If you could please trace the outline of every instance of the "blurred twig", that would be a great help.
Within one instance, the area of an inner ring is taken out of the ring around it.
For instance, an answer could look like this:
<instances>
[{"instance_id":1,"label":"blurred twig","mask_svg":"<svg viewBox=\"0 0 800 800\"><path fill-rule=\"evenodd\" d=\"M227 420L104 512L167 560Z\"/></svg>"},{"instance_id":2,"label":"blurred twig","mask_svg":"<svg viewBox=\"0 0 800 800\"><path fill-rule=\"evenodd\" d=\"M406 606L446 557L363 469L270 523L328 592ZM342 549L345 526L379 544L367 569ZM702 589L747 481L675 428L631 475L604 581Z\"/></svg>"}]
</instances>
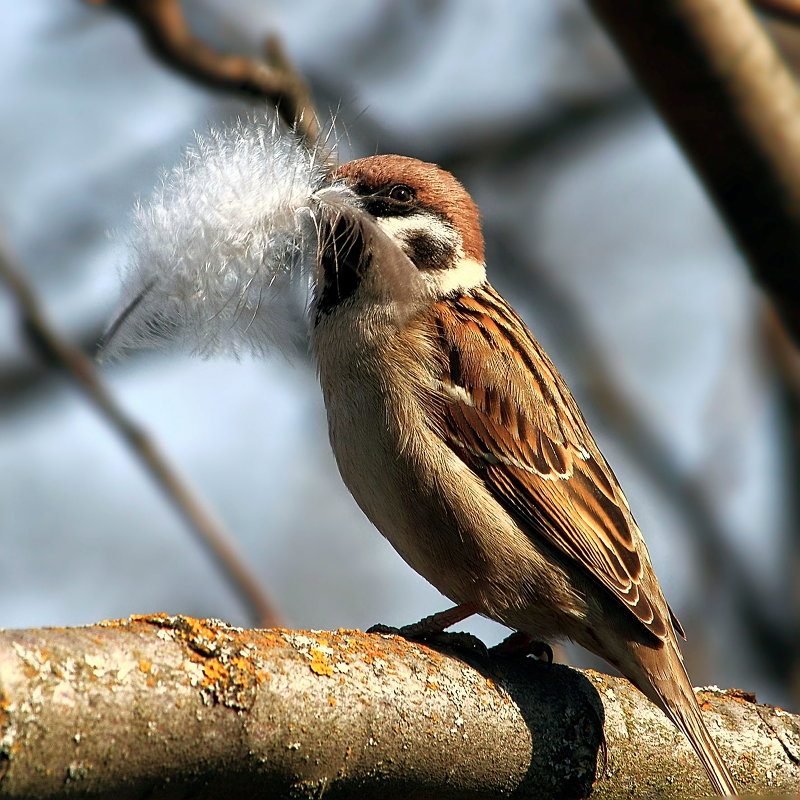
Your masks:
<instances>
[{"instance_id":1,"label":"blurred twig","mask_svg":"<svg viewBox=\"0 0 800 800\"><path fill-rule=\"evenodd\" d=\"M18 308L27 337L46 360L64 370L77 384L95 407L130 447L147 468L154 479L175 506L221 569L248 611L254 623L268 627L279 625L279 616L258 581L237 553L228 534L220 523L170 462L153 438L126 415L101 380L91 360L52 325L40 303L32 286L13 262L5 244L0 242L0 281L5 283Z\"/></svg>"},{"instance_id":2,"label":"blurred twig","mask_svg":"<svg viewBox=\"0 0 800 800\"><path fill-rule=\"evenodd\" d=\"M277 37L267 37L265 59L219 53L192 35L185 20L179 0L88 0L91 4L108 6L128 16L138 28L153 53L171 68L208 88L243 94L268 101L274 105L286 123L311 142L318 139L320 128L308 85L290 61Z\"/></svg>"},{"instance_id":3,"label":"blurred twig","mask_svg":"<svg viewBox=\"0 0 800 800\"><path fill-rule=\"evenodd\" d=\"M749 261L754 276L774 302L796 344L800 342L800 89L746 0L666 0L659 2L620 0L586 0L603 23L686 154Z\"/></svg>"},{"instance_id":4,"label":"blurred twig","mask_svg":"<svg viewBox=\"0 0 800 800\"><path fill-rule=\"evenodd\" d=\"M792 23L800 23L800 0L754 0L754 6L766 14L781 20Z\"/></svg>"},{"instance_id":5,"label":"blurred twig","mask_svg":"<svg viewBox=\"0 0 800 800\"><path fill-rule=\"evenodd\" d=\"M794 401L794 413L798 416L793 420L798 426L798 434L800 434L800 355L793 346L790 338L778 315L774 311L772 307L768 305L764 310L762 322L767 346L776 368Z\"/></svg>"},{"instance_id":6,"label":"blurred twig","mask_svg":"<svg viewBox=\"0 0 800 800\"><path fill-rule=\"evenodd\" d=\"M792 523L797 524L800 501L797 490L800 483L800 357L779 317L770 306L766 306L762 315L762 330L768 358L779 380L781 396L790 427L790 435L784 445L787 463L785 472L788 498L792 506L790 510ZM795 620L800 616L800 539L797 528L793 527L788 531L785 561L788 578L780 588L788 594L789 618ZM794 625L792 631L792 649L784 654L787 667L791 669L790 686L796 700L800 701L800 634Z\"/></svg>"}]
</instances>

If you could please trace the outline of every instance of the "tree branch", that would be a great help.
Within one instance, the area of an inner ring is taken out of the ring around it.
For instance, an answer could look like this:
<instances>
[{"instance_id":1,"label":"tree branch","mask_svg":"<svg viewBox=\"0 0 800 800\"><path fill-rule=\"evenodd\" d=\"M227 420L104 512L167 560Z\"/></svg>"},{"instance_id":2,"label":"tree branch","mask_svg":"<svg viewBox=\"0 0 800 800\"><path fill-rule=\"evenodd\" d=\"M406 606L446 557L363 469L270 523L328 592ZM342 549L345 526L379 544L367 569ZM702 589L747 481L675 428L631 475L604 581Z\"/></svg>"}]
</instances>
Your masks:
<instances>
[{"instance_id":1,"label":"tree branch","mask_svg":"<svg viewBox=\"0 0 800 800\"><path fill-rule=\"evenodd\" d=\"M528 660L492 660L478 653L472 663L393 637L342 631L241 630L217 621L155 615L76 628L0 632L0 799L58 797L77 792L95 797L221 797L246 796L427 798L586 797L594 782L593 798L641 796L668 798L695 796L708 787L690 747L660 712L624 680ZM744 791L800 789L800 718L756 702L740 692L713 690L698 693L707 720ZM607 740L607 767L602 762L602 736Z\"/></svg>"},{"instance_id":2,"label":"tree branch","mask_svg":"<svg viewBox=\"0 0 800 800\"><path fill-rule=\"evenodd\" d=\"M800 0L754 0L755 7L764 13L783 21L796 24L800 21Z\"/></svg>"},{"instance_id":3,"label":"tree branch","mask_svg":"<svg viewBox=\"0 0 800 800\"><path fill-rule=\"evenodd\" d=\"M57 366L73 379L85 396L121 437L144 465L217 564L244 605L254 623L270 626L279 624L278 614L259 582L238 554L226 529L171 463L156 441L124 412L101 379L90 358L57 330L48 318L32 286L20 270L14 266L5 246L0 241L0 282L5 284L15 302L27 337L47 363Z\"/></svg>"},{"instance_id":4,"label":"tree branch","mask_svg":"<svg viewBox=\"0 0 800 800\"><path fill-rule=\"evenodd\" d=\"M180 0L87 0L93 4L111 7L124 14L137 26L153 54L174 70L202 85L215 90L239 92L248 96L265 100L275 105L283 120L309 141L314 142L319 136L320 128L308 85L290 61L277 37L271 36L266 39L265 60L219 53L206 45L191 34L181 9Z\"/></svg>"},{"instance_id":5,"label":"tree branch","mask_svg":"<svg viewBox=\"0 0 800 800\"><path fill-rule=\"evenodd\" d=\"M750 262L753 275L771 297L796 342L800 342L800 92L791 74L745 0L670 0L664 3L647 0L587 0L616 42L634 72L684 150Z\"/></svg>"}]
</instances>

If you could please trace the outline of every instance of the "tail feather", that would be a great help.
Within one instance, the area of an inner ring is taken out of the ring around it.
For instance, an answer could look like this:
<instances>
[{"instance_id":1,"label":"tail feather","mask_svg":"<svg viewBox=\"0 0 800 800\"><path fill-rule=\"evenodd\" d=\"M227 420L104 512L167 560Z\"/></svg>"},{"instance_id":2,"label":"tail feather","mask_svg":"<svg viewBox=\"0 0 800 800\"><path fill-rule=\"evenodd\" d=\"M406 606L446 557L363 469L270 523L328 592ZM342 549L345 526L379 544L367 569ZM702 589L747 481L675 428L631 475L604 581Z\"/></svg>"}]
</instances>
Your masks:
<instances>
[{"instance_id":1,"label":"tail feather","mask_svg":"<svg viewBox=\"0 0 800 800\"><path fill-rule=\"evenodd\" d=\"M725 796L737 796L737 789L730 772L702 719L701 712L693 693L691 698L687 698L687 702L678 704L675 708L671 708L665 704L664 709L666 714L681 731L686 735L702 763L713 786L718 794Z\"/></svg>"},{"instance_id":2,"label":"tail feather","mask_svg":"<svg viewBox=\"0 0 800 800\"><path fill-rule=\"evenodd\" d=\"M642 664L644 679L639 687L652 701L656 703L687 738L701 761L716 792L723 797L737 796L738 792L732 776L716 744L705 725L702 714L675 642L668 641L662 649L655 651L660 668L648 669L646 664ZM664 660L668 661L668 669L664 669Z\"/></svg>"}]
</instances>

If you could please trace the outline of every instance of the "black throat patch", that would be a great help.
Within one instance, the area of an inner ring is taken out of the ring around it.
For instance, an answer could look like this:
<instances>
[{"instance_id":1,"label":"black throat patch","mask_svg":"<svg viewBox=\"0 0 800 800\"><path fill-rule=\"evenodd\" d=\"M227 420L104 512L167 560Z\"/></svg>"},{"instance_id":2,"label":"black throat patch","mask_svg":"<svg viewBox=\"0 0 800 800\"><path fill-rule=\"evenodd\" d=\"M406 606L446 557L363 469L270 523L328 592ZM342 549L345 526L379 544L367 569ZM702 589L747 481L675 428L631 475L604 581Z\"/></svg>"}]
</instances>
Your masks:
<instances>
[{"instance_id":1,"label":"black throat patch","mask_svg":"<svg viewBox=\"0 0 800 800\"><path fill-rule=\"evenodd\" d=\"M319 263L323 278L316 304L316 322L323 315L328 314L354 294L371 265L372 255L366 251L363 233L360 226L352 220L342 217L320 238L327 244L322 246L319 255Z\"/></svg>"}]
</instances>

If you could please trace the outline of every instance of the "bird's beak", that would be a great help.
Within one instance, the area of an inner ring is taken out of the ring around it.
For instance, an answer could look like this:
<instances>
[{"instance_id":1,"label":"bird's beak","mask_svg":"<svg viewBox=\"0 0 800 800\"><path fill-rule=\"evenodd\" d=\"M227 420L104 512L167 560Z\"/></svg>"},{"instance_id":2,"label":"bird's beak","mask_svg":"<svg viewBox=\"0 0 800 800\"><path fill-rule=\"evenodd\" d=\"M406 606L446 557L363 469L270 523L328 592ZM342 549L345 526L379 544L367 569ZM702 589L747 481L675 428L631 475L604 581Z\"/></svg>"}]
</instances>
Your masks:
<instances>
[{"instance_id":1,"label":"bird's beak","mask_svg":"<svg viewBox=\"0 0 800 800\"><path fill-rule=\"evenodd\" d=\"M327 183L315 191L311 196L312 201L319 205L335 208L350 207L348 208L358 207L358 196L343 180L336 180Z\"/></svg>"}]
</instances>

